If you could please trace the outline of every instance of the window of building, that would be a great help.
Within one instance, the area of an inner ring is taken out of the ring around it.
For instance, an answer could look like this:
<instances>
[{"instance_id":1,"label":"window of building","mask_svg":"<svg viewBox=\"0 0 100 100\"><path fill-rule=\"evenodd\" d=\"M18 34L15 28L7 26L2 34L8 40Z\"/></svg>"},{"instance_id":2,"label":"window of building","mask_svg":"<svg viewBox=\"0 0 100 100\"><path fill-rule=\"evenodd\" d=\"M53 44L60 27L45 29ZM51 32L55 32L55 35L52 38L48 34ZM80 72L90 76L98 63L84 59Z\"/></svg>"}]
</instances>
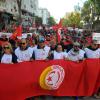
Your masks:
<instances>
[{"instance_id":1,"label":"window of building","mask_svg":"<svg viewBox=\"0 0 100 100\"><path fill-rule=\"evenodd\" d=\"M33 8L33 5L31 4L34 4L32 0L30 0L31 8Z\"/></svg>"},{"instance_id":2,"label":"window of building","mask_svg":"<svg viewBox=\"0 0 100 100\"><path fill-rule=\"evenodd\" d=\"M31 3L31 8L33 8L33 5Z\"/></svg>"},{"instance_id":3,"label":"window of building","mask_svg":"<svg viewBox=\"0 0 100 100\"><path fill-rule=\"evenodd\" d=\"M26 5L24 5L24 8L26 8Z\"/></svg>"},{"instance_id":4,"label":"window of building","mask_svg":"<svg viewBox=\"0 0 100 100\"><path fill-rule=\"evenodd\" d=\"M16 9L16 6L15 6L12 8Z\"/></svg>"},{"instance_id":5,"label":"window of building","mask_svg":"<svg viewBox=\"0 0 100 100\"><path fill-rule=\"evenodd\" d=\"M11 9L11 12L13 12L13 9Z\"/></svg>"},{"instance_id":6,"label":"window of building","mask_svg":"<svg viewBox=\"0 0 100 100\"><path fill-rule=\"evenodd\" d=\"M17 10L16 6L12 7L14 8L15 12L17 12Z\"/></svg>"}]
</instances>

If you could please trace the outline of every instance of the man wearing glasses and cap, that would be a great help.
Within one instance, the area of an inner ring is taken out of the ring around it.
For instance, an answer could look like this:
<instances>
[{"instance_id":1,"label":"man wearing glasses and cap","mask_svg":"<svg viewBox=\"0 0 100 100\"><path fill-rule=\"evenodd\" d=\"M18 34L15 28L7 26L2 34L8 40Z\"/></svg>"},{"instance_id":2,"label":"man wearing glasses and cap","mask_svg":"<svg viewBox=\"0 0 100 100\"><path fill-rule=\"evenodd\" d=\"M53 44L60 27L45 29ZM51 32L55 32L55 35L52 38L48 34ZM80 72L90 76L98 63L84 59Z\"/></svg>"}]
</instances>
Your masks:
<instances>
[{"instance_id":1,"label":"man wearing glasses and cap","mask_svg":"<svg viewBox=\"0 0 100 100\"><path fill-rule=\"evenodd\" d=\"M37 50L36 48L33 52L32 58L34 58L34 60L46 60L48 56L50 49L50 47L46 46L45 43L45 38L43 37L39 37L37 48Z\"/></svg>"},{"instance_id":2,"label":"man wearing glasses and cap","mask_svg":"<svg viewBox=\"0 0 100 100\"><path fill-rule=\"evenodd\" d=\"M20 46L15 50L15 55L17 56L18 60L18 62L29 61L30 61L32 57L32 53L30 47L28 47L28 43L27 43L26 39L22 39L20 42Z\"/></svg>"},{"instance_id":3,"label":"man wearing glasses and cap","mask_svg":"<svg viewBox=\"0 0 100 100\"><path fill-rule=\"evenodd\" d=\"M86 48L85 47L86 57L89 58L100 58L100 52L99 43L98 45L96 40L93 40L90 46Z\"/></svg>"},{"instance_id":4,"label":"man wearing glasses and cap","mask_svg":"<svg viewBox=\"0 0 100 100\"><path fill-rule=\"evenodd\" d=\"M80 44L78 42L74 42L73 44L73 48L68 52L68 57L67 55L68 60L80 62L78 61L82 61L85 57L85 51L81 50L80 48Z\"/></svg>"}]
</instances>

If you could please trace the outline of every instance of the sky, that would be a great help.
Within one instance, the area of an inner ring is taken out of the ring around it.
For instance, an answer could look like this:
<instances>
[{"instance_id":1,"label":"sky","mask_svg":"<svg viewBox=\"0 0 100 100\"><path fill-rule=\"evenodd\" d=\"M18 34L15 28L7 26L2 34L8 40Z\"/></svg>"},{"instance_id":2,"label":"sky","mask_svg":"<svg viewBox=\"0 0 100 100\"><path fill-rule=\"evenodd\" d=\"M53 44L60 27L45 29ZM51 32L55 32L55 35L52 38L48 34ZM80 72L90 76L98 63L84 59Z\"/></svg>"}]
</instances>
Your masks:
<instances>
[{"instance_id":1,"label":"sky","mask_svg":"<svg viewBox=\"0 0 100 100\"><path fill-rule=\"evenodd\" d=\"M85 0L39 0L39 7L46 8L47 8L51 15L52 16L56 19L56 21L60 20L60 18L64 17L65 13L68 12L74 11L74 6L78 4L78 2L80 6L82 6Z\"/></svg>"}]
</instances>

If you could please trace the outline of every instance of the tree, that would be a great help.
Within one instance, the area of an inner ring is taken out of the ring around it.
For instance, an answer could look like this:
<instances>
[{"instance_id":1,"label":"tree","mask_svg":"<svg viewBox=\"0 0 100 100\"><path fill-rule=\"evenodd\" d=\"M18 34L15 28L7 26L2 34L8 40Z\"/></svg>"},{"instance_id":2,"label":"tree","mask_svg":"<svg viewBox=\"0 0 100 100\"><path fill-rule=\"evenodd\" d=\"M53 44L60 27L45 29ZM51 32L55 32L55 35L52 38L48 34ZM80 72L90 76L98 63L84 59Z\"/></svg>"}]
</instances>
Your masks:
<instances>
[{"instance_id":1,"label":"tree","mask_svg":"<svg viewBox=\"0 0 100 100\"><path fill-rule=\"evenodd\" d=\"M18 17L19 23L21 23L21 19L22 9L21 11L22 0L17 0L18 9L19 15L19 19Z\"/></svg>"},{"instance_id":2,"label":"tree","mask_svg":"<svg viewBox=\"0 0 100 100\"><path fill-rule=\"evenodd\" d=\"M35 20L36 26L38 26L42 25L42 18L37 16L35 16Z\"/></svg>"},{"instance_id":3,"label":"tree","mask_svg":"<svg viewBox=\"0 0 100 100\"><path fill-rule=\"evenodd\" d=\"M84 5L81 12L82 12L83 15L89 15L91 13L91 9L94 15L100 15L100 0L88 0L86 1L85 1Z\"/></svg>"},{"instance_id":4,"label":"tree","mask_svg":"<svg viewBox=\"0 0 100 100\"><path fill-rule=\"evenodd\" d=\"M70 14L66 16L68 17L64 18L63 24L64 26L77 27L82 27L81 20L81 16L79 12L70 12L72 13L68 13Z\"/></svg>"},{"instance_id":5,"label":"tree","mask_svg":"<svg viewBox=\"0 0 100 100\"><path fill-rule=\"evenodd\" d=\"M95 26L96 27L97 24L100 25L100 0L87 0L86 2L85 0L84 6L82 8L81 12L82 20L86 23L84 24L88 23L89 27L90 25L92 30Z\"/></svg>"},{"instance_id":6,"label":"tree","mask_svg":"<svg viewBox=\"0 0 100 100\"><path fill-rule=\"evenodd\" d=\"M86 0L81 11L81 15L82 19L85 23L89 23L91 16L90 18L91 8L91 2L88 0L87 2Z\"/></svg>"},{"instance_id":7,"label":"tree","mask_svg":"<svg viewBox=\"0 0 100 100\"><path fill-rule=\"evenodd\" d=\"M53 17L49 17L48 20L48 25L51 26L55 25L56 23L55 19Z\"/></svg>"},{"instance_id":8,"label":"tree","mask_svg":"<svg viewBox=\"0 0 100 100\"><path fill-rule=\"evenodd\" d=\"M93 5L95 9L96 13L100 14L100 0L90 0Z\"/></svg>"}]
</instances>

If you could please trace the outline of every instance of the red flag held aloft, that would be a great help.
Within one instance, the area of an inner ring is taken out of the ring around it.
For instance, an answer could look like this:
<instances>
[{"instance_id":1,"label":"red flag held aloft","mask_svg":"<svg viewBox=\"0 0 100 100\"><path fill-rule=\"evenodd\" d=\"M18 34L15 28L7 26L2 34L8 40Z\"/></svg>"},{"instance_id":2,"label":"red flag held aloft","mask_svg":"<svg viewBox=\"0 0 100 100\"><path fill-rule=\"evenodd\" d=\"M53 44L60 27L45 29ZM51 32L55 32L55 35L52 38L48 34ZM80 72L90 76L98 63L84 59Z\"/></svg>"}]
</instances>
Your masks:
<instances>
[{"instance_id":1,"label":"red flag held aloft","mask_svg":"<svg viewBox=\"0 0 100 100\"><path fill-rule=\"evenodd\" d=\"M12 35L11 38L14 39L17 37L21 37L22 35L22 26L21 25L17 27L15 31Z\"/></svg>"},{"instance_id":2,"label":"red flag held aloft","mask_svg":"<svg viewBox=\"0 0 100 100\"><path fill-rule=\"evenodd\" d=\"M63 19L60 19L58 26L58 28L62 28L63 26Z\"/></svg>"},{"instance_id":3,"label":"red flag held aloft","mask_svg":"<svg viewBox=\"0 0 100 100\"><path fill-rule=\"evenodd\" d=\"M59 44L61 40L61 30L63 27L62 23L63 25L63 19L60 19L59 24L57 26L57 40Z\"/></svg>"}]
</instances>

